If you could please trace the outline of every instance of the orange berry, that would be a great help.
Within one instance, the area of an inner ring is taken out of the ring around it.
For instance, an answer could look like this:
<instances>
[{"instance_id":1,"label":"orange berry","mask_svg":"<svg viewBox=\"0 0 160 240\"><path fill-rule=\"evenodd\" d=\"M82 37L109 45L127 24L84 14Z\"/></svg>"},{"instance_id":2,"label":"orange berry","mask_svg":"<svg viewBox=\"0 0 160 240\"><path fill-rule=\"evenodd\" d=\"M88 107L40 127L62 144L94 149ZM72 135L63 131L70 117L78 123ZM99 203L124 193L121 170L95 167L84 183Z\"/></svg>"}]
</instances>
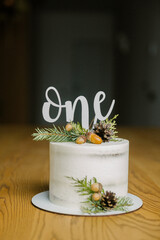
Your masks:
<instances>
[{"instance_id":1,"label":"orange berry","mask_svg":"<svg viewBox=\"0 0 160 240\"><path fill-rule=\"evenodd\" d=\"M97 193L93 193L92 198L93 201L99 201L101 198L101 193L99 192Z\"/></svg>"},{"instance_id":2,"label":"orange berry","mask_svg":"<svg viewBox=\"0 0 160 240\"><path fill-rule=\"evenodd\" d=\"M79 136L76 140L77 145L78 144L82 144L86 142L86 137L84 136Z\"/></svg>"},{"instance_id":3,"label":"orange berry","mask_svg":"<svg viewBox=\"0 0 160 240\"><path fill-rule=\"evenodd\" d=\"M91 190L94 192L101 192L102 190L102 184L100 183L93 183L91 186Z\"/></svg>"},{"instance_id":4,"label":"orange berry","mask_svg":"<svg viewBox=\"0 0 160 240\"><path fill-rule=\"evenodd\" d=\"M102 138L97 135L97 134L90 132L87 134L87 139L91 142L95 144L101 144L102 142Z\"/></svg>"},{"instance_id":5,"label":"orange berry","mask_svg":"<svg viewBox=\"0 0 160 240\"><path fill-rule=\"evenodd\" d=\"M68 123L68 125L67 123L65 127L66 131L71 131L73 128L71 123Z\"/></svg>"}]
</instances>

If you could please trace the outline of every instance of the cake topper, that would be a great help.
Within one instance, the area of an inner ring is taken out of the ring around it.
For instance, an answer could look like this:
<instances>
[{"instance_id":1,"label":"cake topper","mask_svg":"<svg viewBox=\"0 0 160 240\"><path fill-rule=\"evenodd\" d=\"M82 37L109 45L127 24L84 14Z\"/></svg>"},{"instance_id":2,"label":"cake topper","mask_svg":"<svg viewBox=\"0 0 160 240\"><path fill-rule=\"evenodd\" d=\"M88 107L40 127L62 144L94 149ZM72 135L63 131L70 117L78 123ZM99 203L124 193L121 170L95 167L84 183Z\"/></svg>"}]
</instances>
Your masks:
<instances>
[{"instance_id":1,"label":"cake topper","mask_svg":"<svg viewBox=\"0 0 160 240\"><path fill-rule=\"evenodd\" d=\"M83 96L78 96L75 100L73 104L70 100L66 101L64 105L62 104L59 92L57 90L55 87L48 87L45 94L47 101L43 103L42 112L43 117L47 122L52 123L56 122L59 118L64 107L66 110L66 122L72 122L74 119L74 115L77 103L79 100L81 103L81 124L83 128L88 129L89 129L89 108L87 99ZM102 121L108 118L110 115L113 109L115 102L115 100L113 100L107 113L105 116L102 116L100 105L105 99L106 97L105 93L103 91L99 91L95 96L93 105L94 109L95 116L94 120L94 124L96 124L98 120ZM49 91L53 91L56 95L58 102L58 103L53 102L48 95ZM50 109L51 107L56 108L58 108L58 113L56 117L52 118L50 115Z\"/></svg>"},{"instance_id":2,"label":"cake topper","mask_svg":"<svg viewBox=\"0 0 160 240\"><path fill-rule=\"evenodd\" d=\"M48 128L36 129L36 133L33 133L34 140L47 140L55 142L75 142L78 144L82 144L86 142L97 144L101 144L102 142L117 141L116 121L115 120L118 115L115 115L112 119L108 119L113 109L115 102L113 99L107 114L104 116L102 115L100 105L105 100L106 96L103 91L99 91L95 96L93 105L95 116L91 124L89 124L89 108L87 99L83 96L77 97L73 103L69 100L62 104L59 92L57 90L55 87L48 87L45 94L46 98L46 102L44 102L42 109L42 113L44 118L46 122L52 123L56 122L59 118L64 107L66 111L66 121L67 123L65 127L56 127L53 123L53 128ZM82 102L81 103L81 123L73 123L76 106L78 101ZM51 107L58 108L58 112L56 117L52 118L50 115L50 111ZM56 95L58 102L59 103L55 103L49 96L49 91L53 91Z\"/></svg>"}]
</instances>

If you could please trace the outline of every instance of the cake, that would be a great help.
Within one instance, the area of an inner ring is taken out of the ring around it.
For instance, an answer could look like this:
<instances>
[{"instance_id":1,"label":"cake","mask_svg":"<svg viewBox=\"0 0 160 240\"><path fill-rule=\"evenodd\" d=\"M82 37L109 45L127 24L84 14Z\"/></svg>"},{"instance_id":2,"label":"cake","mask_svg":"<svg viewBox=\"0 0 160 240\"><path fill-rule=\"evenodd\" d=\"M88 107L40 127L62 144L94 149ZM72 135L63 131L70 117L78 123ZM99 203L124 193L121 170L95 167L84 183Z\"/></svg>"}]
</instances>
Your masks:
<instances>
[{"instance_id":1,"label":"cake","mask_svg":"<svg viewBox=\"0 0 160 240\"><path fill-rule=\"evenodd\" d=\"M81 202L84 201L86 196L80 196L68 177L72 177L77 179L84 179L87 175L87 179L91 179L94 177L101 183L103 184L104 189L116 193L117 196L126 196L128 192L128 165L129 141L124 139L116 139L116 141L102 142L104 143L98 144L87 143L81 144L76 144L73 142L66 142L62 143L56 142L50 142L50 171L49 194L49 198L52 203L68 208L79 210L81 206Z\"/></svg>"},{"instance_id":2,"label":"cake","mask_svg":"<svg viewBox=\"0 0 160 240\"><path fill-rule=\"evenodd\" d=\"M119 210L127 211L126 207L132 205L132 204L128 196L128 175L129 153L129 140L118 138L116 128L116 119L118 115L115 115L110 121L108 118L104 121L100 121L88 129L83 128L80 123L71 122L66 124L65 127L60 128L53 125L53 128L36 129L36 133L33 134L35 140L50 140L50 170L49 193L49 201L55 206L61 207L73 211L81 211L84 213L95 213L104 212L112 210Z\"/></svg>"}]
</instances>

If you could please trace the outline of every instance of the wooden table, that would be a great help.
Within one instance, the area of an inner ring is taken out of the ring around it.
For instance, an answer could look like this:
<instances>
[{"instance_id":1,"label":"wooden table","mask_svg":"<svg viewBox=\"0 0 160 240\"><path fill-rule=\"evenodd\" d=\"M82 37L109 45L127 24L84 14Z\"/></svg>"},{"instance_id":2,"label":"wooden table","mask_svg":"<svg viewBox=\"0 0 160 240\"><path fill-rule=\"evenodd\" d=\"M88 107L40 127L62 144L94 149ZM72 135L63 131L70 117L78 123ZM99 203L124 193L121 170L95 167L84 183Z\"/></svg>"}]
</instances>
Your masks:
<instances>
[{"instance_id":1,"label":"wooden table","mask_svg":"<svg viewBox=\"0 0 160 240\"><path fill-rule=\"evenodd\" d=\"M0 240L44 240L65 240L69 239L76 240L120 240L152 240L160 239L160 129L124 128L119 128L119 136L126 138L130 140L130 158L129 181L129 192L139 196L144 202L143 207L135 212L123 215L102 217L85 217L69 216L51 213L38 209L31 204L31 198L36 194L43 191L48 190L49 174L49 161L48 142L36 142L32 141L31 134L33 131L33 127L23 126L1 126L0 129Z\"/></svg>"}]
</instances>

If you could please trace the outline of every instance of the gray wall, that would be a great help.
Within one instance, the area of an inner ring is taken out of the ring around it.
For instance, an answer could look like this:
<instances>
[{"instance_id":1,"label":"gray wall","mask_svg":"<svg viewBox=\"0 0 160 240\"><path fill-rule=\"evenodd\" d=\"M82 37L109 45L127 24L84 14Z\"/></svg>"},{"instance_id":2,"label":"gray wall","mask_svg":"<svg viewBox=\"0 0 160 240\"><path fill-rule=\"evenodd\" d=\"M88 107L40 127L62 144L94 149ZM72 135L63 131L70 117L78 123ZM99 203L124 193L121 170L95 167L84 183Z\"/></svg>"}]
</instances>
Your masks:
<instances>
[{"instance_id":1,"label":"gray wall","mask_svg":"<svg viewBox=\"0 0 160 240\"><path fill-rule=\"evenodd\" d=\"M93 117L93 112L92 107L94 95L97 91L102 90L107 94L107 99L102 107L104 115L114 97L116 102L114 113L119 113L119 123L123 125L154 126L160 126L160 23L160 1L156 0L153 1L138 1L117 3L117 7L112 7L104 11L82 11L63 11L52 9L38 9L34 15L33 27L34 45L33 65L34 67L34 91L33 96L35 105L32 107L34 108L33 121L38 124L45 124L41 112L42 105L45 100L44 94L47 87L52 85L56 87L61 95L63 104L68 99L73 100L79 95L84 95L88 99L90 106L90 121ZM64 111L57 124L65 124L65 113ZM80 119L80 106L77 107L75 120ZM52 114L56 114L56 110Z\"/></svg>"},{"instance_id":2,"label":"gray wall","mask_svg":"<svg viewBox=\"0 0 160 240\"><path fill-rule=\"evenodd\" d=\"M119 15L120 26L118 26L117 36L118 42L117 67L117 77L116 81L118 86L117 91L119 107L122 118L121 120L123 124L153 126L160 126L160 1L142 1L141 4L136 1L130 5L125 9Z\"/></svg>"},{"instance_id":3,"label":"gray wall","mask_svg":"<svg viewBox=\"0 0 160 240\"><path fill-rule=\"evenodd\" d=\"M39 11L36 17L36 26L35 32L37 41L35 45L36 57L36 67L35 72L36 84L35 101L36 105L35 118L35 123L44 124L41 112L42 105L45 99L44 96L46 88L50 86L56 87L60 94L63 104L67 100L73 100L80 95L84 95L88 99L90 110L90 120L94 117L93 108L93 100L95 95L99 90L103 90L107 95L106 101L102 106L102 110L104 110L104 115L106 115L109 106L114 95L113 82L114 84L113 75L113 17L109 14L93 14L89 13L77 14L56 13L53 11ZM80 119L80 105L77 105L75 120ZM65 110L63 113L57 124L65 122ZM51 99L55 99L53 95ZM54 115L54 111L50 114ZM55 115L57 112L55 108Z\"/></svg>"}]
</instances>

